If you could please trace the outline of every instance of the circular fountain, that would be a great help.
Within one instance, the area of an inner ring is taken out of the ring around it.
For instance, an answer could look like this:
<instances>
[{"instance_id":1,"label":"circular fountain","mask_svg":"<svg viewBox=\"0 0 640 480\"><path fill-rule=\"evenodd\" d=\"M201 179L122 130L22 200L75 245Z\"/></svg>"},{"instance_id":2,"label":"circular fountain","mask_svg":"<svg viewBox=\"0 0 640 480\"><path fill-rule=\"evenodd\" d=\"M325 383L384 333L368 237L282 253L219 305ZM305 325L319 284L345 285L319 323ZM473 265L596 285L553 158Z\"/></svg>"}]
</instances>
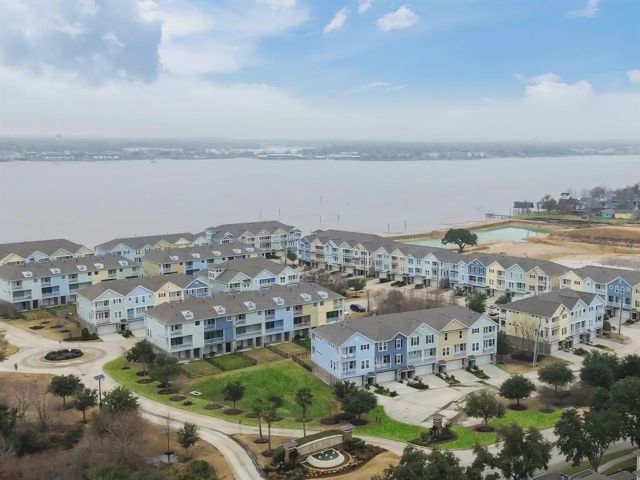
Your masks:
<instances>
[{"instance_id":1,"label":"circular fountain","mask_svg":"<svg viewBox=\"0 0 640 480\"><path fill-rule=\"evenodd\" d=\"M332 448L326 450L309 455L306 460L312 467L319 469L328 469L337 467L344 463L345 459L344 455L338 451Z\"/></svg>"},{"instance_id":2,"label":"circular fountain","mask_svg":"<svg viewBox=\"0 0 640 480\"><path fill-rule=\"evenodd\" d=\"M83 352L77 348L62 349L55 351L48 352L45 356L45 360L52 361L63 361L76 359L83 356Z\"/></svg>"}]
</instances>

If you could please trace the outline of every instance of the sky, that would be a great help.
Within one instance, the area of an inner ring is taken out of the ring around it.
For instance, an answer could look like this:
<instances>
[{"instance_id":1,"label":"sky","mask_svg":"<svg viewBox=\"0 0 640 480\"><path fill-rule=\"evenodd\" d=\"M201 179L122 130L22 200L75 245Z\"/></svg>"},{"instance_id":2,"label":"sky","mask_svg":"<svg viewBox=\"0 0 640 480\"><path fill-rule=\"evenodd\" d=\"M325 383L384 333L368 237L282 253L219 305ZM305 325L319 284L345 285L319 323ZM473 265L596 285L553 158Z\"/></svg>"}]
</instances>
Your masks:
<instances>
[{"instance_id":1,"label":"sky","mask_svg":"<svg viewBox=\"0 0 640 480\"><path fill-rule=\"evenodd\" d=\"M632 0L315 0L0 0L0 136L164 137L203 137L237 139L453 141L460 140L517 140L536 141L640 139L640 1Z\"/></svg>"}]
</instances>

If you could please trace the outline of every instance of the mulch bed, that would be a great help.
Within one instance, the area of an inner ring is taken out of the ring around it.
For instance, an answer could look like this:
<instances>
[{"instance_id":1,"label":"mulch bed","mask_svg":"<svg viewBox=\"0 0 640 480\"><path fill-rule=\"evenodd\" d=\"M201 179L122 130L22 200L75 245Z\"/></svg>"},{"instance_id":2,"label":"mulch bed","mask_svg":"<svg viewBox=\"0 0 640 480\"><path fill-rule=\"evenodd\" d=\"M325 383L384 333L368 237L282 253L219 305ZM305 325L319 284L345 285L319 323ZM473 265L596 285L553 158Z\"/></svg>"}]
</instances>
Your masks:
<instances>
[{"instance_id":1,"label":"mulch bed","mask_svg":"<svg viewBox=\"0 0 640 480\"><path fill-rule=\"evenodd\" d=\"M207 410L214 410L222 408L223 406L219 404L215 403L210 403L203 407Z\"/></svg>"},{"instance_id":2,"label":"mulch bed","mask_svg":"<svg viewBox=\"0 0 640 480\"><path fill-rule=\"evenodd\" d=\"M223 410L223 413L227 415L238 415L243 412L242 411L242 410L235 408L227 408Z\"/></svg>"}]
</instances>

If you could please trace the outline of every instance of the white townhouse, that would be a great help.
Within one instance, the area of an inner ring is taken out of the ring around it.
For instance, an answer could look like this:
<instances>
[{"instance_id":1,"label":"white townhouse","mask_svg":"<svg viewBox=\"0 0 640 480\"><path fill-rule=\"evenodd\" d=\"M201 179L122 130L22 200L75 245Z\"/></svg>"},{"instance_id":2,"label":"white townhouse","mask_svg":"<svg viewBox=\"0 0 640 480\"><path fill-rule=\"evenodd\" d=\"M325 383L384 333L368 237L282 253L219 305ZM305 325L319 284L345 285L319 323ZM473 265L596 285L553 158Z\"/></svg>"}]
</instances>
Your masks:
<instances>
[{"instance_id":1,"label":"white townhouse","mask_svg":"<svg viewBox=\"0 0 640 480\"><path fill-rule=\"evenodd\" d=\"M292 284L297 284L300 280L300 274L294 269L265 258L256 257L239 260L234 260L212 265L198 272L197 276L209 285L213 293L237 293L247 291L258 290L276 285L286 286Z\"/></svg>"},{"instance_id":2,"label":"white townhouse","mask_svg":"<svg viewBox=\"0 0 640 480\"><path fill-rule=\"evenodd\" d=\"M71 303L75 303L78 290L98 283L121 279L138 277L142 275L142 269L141 264L124 258L112 255L106 255L99 257L87 257L48 261L33 262L22 265L0 265L0 301L4 301L13 305L19 310L28 310Z\"/></svg>"},{"instance_id":3,"label":"white townhouse","mask_svg":"<svg viewBox=\"0 0 640 480\"><path fill-rule=\"evenodd\" d=\"M224 224L207 228L202 234L207 238L210 244L218 244L243 243L258 249L262 249L277 254L283 254L290 251L295 253L297 244L301 237L301 230L293 226L277 221L257 221L244 223Z\"/></svg>"},{"instance_id":4,"label":"white townhouse","mask_svg":"<svg viewBox=\"0 0 640 480\"><path fill-rule=\"evenodd\" d=\"M65 239L51 239L49 240L30 241L0 244L0 265L10 265L21 264L51 260L58 260L84 257L93 255L93 251L89 248Z\"/></svg>"},{"instance_id":5,"label":"white townhouse","mask_svg":"<svg viewBox=\"0 0 640 480\"><path fill-rule=\"evenodd\" d=\"M189 297L203 297L208 296L209 290L206 284L192 276L183 274L173 274L164 276L142 277L104 282L81 289L77 292L77 310L79 319L91 331L101 335L120 331L144 328L144 313L155 306L165 302L182 301Z\"/></svg>"},{"instance_id":6,"label":"white townhouse","mask_svg":"<svg viewBox=\"0 0 640 480\"><path fill-rule=\"evenodd\" d=\"M145 327L148 340L161 350L182 360L201 358L206 355L219 355L245 349L258 348L268 345L308 337L311 328L333 322L340 322L343 318L343 297L316 284L302 282L296 285L284 286L275 285L268 289L234 294L217 294L210 298L188 299L182 302L165 303L145 312Z\"/></svg>"},{"instance_id":7,"label":"white townhouse","mask_svg":"<svg viewBox=\"0 0 640 480\"><path fill-rule=\"evenodd\" d=\"M151 235L134 237L118 238L109 241L96 246L95 251L96 255L115 254L133 260L140 260L147 253L156 250L163 250L173 248L182 248L205 245L209 242L203 234L179 233L173 234Z\"/></svg>"}]
</instances>

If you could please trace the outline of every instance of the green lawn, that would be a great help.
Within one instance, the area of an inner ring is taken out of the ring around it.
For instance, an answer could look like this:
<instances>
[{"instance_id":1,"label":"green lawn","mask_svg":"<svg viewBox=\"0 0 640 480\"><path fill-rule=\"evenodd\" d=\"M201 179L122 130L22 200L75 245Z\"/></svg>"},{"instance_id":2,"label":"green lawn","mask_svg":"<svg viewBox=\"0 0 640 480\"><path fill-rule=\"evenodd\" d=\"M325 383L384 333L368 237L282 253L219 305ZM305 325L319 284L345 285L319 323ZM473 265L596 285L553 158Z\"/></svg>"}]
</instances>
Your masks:
<instances>
[{"instance_id":1,"label":"green lawn","mask_svg":"<svg viewBox=\"0 0 640 480\"><path fill-rule=\"evenodd\" d=\"M280 361L244 369L240 371L232 371L193 384L191 389L199 391L203 393L202 397L212 401L222 403L223 399L222 389L228 383L234 381L240 381L246 386L245 397L238 403L238 407L246 411L250 411L253 401L258 397L267 397L271 395L279 395L286 401L280 411L282 415L289 418L293 421L301 415L300 409L295 403L295 395L298 389L305 387L310 388L313 393L313 403L309 410L309 417L317 421L339 410L330 387L300 366L289 360Z\"/></svg>"},{"instance_id":2,"label":"green lawn","mask_svg":"<svg viewBox=\"0 0 640 480\"><path fill-rule=\"evenodd\" d=\"M545 429L553 427L560 418L562 411L557 409L550 413L544 413L537 410L525 410L519 411L507 409L504 417L490 420L490 425L495 428L515 423L525 428L533 426L539 429ZM447 450L451 450L468 449L473 448L476 444L485 445L491 444L496 442L497 436L496 432L477 432L464 426L456 425L451 428L457 434L457 439L439 444L439 448Z\"/></svg>"},{"instance_id":3,"label":"green lawn","mask_svg":"<svg viewBox=\"0 0 640 480\"><path fill-rule=\"evenodd\" d=\"M386 438L401 441L409 441L418 438L426 429L422 427L414 425L402 423L392 419L385 412L382 406L379 405L366 416L369 421L367 425L355 427L356 434ZM380 418L380 423L376 423L376 418Z\"/></svg>"},{"instance_id":4,"label":"green lawn","mask_svg":"<svg viewBox=\"0 0 640 480\"><path fill-rule=\"evenodd\" d=\"M224 371L228 371L245 368L254 365L253 361L240 353L230 353L225 355L215 356L206 360L211 363L217 367Z\"/></svg>"},{"instance_id":5,"label":"green lawn","mask_svg":"<svg viewBox=\"0 0 640 480\"><path fill-rule=\"evenodd\" d=\"M244 415L230 416L223 413L222 409L212 410L205 409L206 405L212 402L223 403L221 389L229 381L239 380L246 385L245 398L237 404L239 408L249 412L252 400L258 395L278 394L284 398L285 404L281 410L284 419L273 425L277 427L292 428L300 428L300 411L294 402L294 395L298 388L306 385L313 390L314 402L308 413L311 418L310 427L318 426L320 419L339 411L339 406L334 397L330 387L300 366L289 360L284 360L270 364L253 366L245 369L222 373L205 379L191 380L180 392L189 396L189 400L194 404L190 406L183 406L181 402L170 401L167 395L158 395L157 390L157 382L146 384L137 384L136 368L122 370L123 359L120 357L104 365L104 371L116 381L135 392L159 402L178 408L225 419L232 422L253 425L257 425L257 420ZM203 394L199 396L188 395L192 391L198 391Z\"/></svg>"},{"instance_id":6,"label":"green lawn","mask_svg":"<svg viewBox=\"0 0 640 480\"><path fill-rule=\"evenodd\" d=\"M199 377L221 373L222 371L211 363L204 360L196 360L198 361L193 361L183 364L182 367L190 378L194 378Z\"/></svg>"}]
</instances>

